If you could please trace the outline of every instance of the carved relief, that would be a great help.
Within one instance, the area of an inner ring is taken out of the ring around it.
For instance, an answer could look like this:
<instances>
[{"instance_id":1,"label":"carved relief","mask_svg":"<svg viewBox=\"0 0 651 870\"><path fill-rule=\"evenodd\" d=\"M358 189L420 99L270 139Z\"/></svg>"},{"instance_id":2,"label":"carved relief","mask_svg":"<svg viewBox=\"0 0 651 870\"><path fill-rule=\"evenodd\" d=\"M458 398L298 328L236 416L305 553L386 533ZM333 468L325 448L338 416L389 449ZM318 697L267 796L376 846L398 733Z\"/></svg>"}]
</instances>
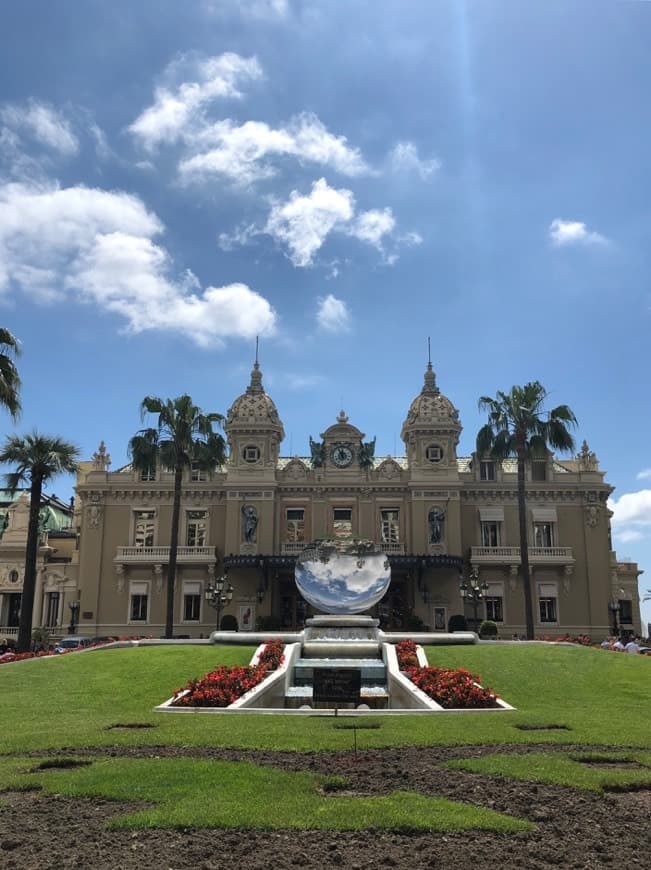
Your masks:
<instances>
[{"instance_id":1,"label":"carved relief","mask_svg":"<svg viewBox=\"0 0 651 870\"><path fill-rule=\"evenodd\" d=\"M124 592L125 574L125 566L122 564L117 564L115 567L117 578L116 586L117 592L121 594Z\"/></svg>"},{"instance_id":2,"label":"carved relief","mask_svg":"<svg viewBox=\"0 0 651 870\"><path fill-rule=\"evenodd\" d=\"M162 564L155 564L154 566L155 584L156 592L161 595L163 583L163 571Z\"/></svg>"},{"instance_id":3,"label":"carved relief","mask_svg":"<svg viewBox=\"0 0 651 870\"><path fill-rule=\"evenodd\" d=\"M594 505L590 505L585 508L585 514L586 524L590 527L597 527L599 520L599 508Z\"/></svg>"},{"instance_id":4,"label":"carved relief","mask_svg":"<svg viewBox=\"0 0 651 870\"><path fill-rule=\"evenodd\" d=\"M87 519L88 527L92 529L98 529L102 523L103 513L103 508L96 504L92 504L87 509Z\"/></svg>"}]
</instances>

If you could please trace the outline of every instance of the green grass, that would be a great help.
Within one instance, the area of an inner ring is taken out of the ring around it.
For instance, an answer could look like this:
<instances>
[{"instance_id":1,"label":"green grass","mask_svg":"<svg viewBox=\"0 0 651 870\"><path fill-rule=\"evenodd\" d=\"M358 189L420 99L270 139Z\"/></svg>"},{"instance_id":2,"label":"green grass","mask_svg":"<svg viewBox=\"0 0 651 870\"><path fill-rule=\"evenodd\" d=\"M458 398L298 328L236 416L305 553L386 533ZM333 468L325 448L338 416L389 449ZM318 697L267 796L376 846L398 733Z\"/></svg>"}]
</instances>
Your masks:
<instances>
[{"instance_id":1,"label":"green grass","mask_svg":"<svg viewBox=\"0 0 651 870\"><path fill-rule=\"evenodd\" d=\"M509 777L516 779L597 791L612 787L623 788L634 786L651 786L651 753L599 754L575 754L557 752L520 755L491 754L484 757L448 762L447 767L493 776ZM641 768L617 767L617 760L623 765L634 762L647 766ZM595 767L585 762L602 763L604 767Z\"/></svg>"},{"instance_id":2,"label":"green grass","mask_svg":"<svg viewBox=\"0 0 651 870\"><path fill-rule=\"evenodd\" d=\"M98 760L88 766L65 769L40 770L33 760L5 759L1 772L6 788L42 787L45 793L81 797L100 797L121 801L141 801L152 805L113 820L112 827L129 829L162 827L356 830L374 828L401 831L453 831L480 829L506 833L529 830L533 827L527 822L483 808L409 792L397 792L381 797L326 796L323 787L329 780L304 772L291 772L245 763L183 759L109 759Z\"/></svg>"},{"instance_id":3,"label":"green grass","mask_svg":"<svg viewBox=\"0 0 651 870\"><path fill-rule=\"evenodd\" d=\"M217 664L245 664L251 658L253 647L163 646L87 652L0 666L0 692L6 700L3 706L2 753L16 753L54 748L161 744L306 751L351 749L353 745L354 731L339 726L352 720L316 715L311 717L153 713L153 709L190 678L200 676ZM481 646L429 647L427 651L431 664L464 667L481 676L483 682L519 709L515 712L444 714L430 716L370 717L355 720L357 744L360 749L399 745L557 743L648 747L651 700L651 659L577 647L497 644ZM521 725L539 727L565 725L568 731L520 731ZM140 723L151 724L154 728L116 729L111 726Z\"/></svg>"},{"instance_id":4,"label":"green grass","mask_svg":"<svg viewBox=\"0 0 651 870\"><path fill-rule=\"evenodd\" d=\"M0 766L0 790L42 788L45 793L142 801L142 809L116 819L114 825L126 827L179 827L432 830L441 831L483 828L507 832L527 830L527 823L479 807L408 792L366 797L347 794L345 779L259 767L249 763L156 757L153 749L144 758L103 757L86 766L52 767L52 757L28 758L24 754L63 748L73 761L76 749L123 745L207 747L307 751L351 750L355 741L361 752L371 748L411 745L506 745L518 743L570 743L596 747L587 757L554 750L528 755L500 754L454 763L469 771L587 789L651 785L651 751L649 747L649 711L651 707L651 661L645 657L626 656L574 646L496 645L427 648L430 664L468 668L519 710L513 711L410 716L347 718L324 716L161 714L152 710L191 678L200 676L218 664L247 664L253 647L169 646L106 650L34 660L0 667L0 691L4 700ZM611 765L605 746L629 748L616 759L648 766L639 768Z\"/></svg>"}]
</instances>

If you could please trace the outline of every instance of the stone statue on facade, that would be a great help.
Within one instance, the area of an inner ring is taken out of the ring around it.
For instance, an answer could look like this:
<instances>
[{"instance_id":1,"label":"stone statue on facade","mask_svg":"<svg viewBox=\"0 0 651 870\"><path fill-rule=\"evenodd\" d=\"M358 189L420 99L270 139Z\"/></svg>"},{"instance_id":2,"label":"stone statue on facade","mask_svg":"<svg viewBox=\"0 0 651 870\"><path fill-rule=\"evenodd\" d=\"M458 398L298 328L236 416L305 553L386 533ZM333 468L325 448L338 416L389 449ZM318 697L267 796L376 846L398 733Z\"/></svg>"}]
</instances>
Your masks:
<instances>
[{"instance_id":1,"label":"stone statue on facade","mask_svg":"<svg viewBox=\"0 0 651 870\"><path fill-rule=\"evenodd\" d=\"M258 521L258 516L256 508L251 505L246 505L242 507L243 525L243 537L245 543L254 543L256 540L256 536Z\"/></svg>"},{"instance_id":2,"label":"stone statue on facade","mask_svg":"<svg viewBox=\"0 0 651 870\"><path fill-rule=\"evenodd\" d=\"M598 470L598 462L595 453L589 449L586 439L584 440L580 451L576 456L580 471L594 471Z\"/></svg>"},{"instance_id":3,"label":"stone statue on facade","mask_svg":"<svg viewBox=\"0 0 651 870\"><path fill-rule=\"evenodd\" d=\"M366 442L362 442L359 451L359 466L364 469L373 467L375 454L376 436L372 441Z\"/></svg>"},{"instance_id":4,"label":"stone statue on facade","mask_svg":"<svg viewBox=\"0 0 651 870\"><path fill-rule=\"evenodd\" d=\"M102 440L96 452L92 456L93 466L93 470L100 471L107 471L111 463L111 457L106 451L106 447L104 441Z\"/></svg>"},{"instance_id":5,"label":"stone statue on facade","mask_svg":"<svg viewBox=\"0 0 651 870\"><path fill-rule=\"evenodd\" d=\"M429 544L437 544L441 543L443 532L444 514L440 509L434 508L429 511L428 516Z\"/></svg>"},{"instance_id":6,"label":"stone statue on facade","mask_svg":"<svg viewBox=\"0 0 651 870\"><path fill-rule=\"evenodd\" d=\"M311 454L311 464L313 468L319 468L323 466L325 462L325 446L324 442L320 442L313 440L311 436L310 437L309 442Z\"/></svg>"}]
</instances>

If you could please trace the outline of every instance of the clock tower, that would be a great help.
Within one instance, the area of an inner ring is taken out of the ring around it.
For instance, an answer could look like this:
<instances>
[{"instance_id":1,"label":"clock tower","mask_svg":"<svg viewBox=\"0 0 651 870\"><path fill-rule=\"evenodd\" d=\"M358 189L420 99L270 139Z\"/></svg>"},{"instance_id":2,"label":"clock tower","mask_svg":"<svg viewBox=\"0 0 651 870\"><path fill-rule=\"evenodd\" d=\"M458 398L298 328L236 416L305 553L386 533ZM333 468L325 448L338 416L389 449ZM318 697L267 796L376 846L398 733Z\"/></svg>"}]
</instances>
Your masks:
<instances>
[{"instance_id":1,"label":"clock tower","mask_svg":"<svg viewBox=\"0 0 651 870\"><path fill-rule=\"evenodd\" d=\"M320 435L323 440L320 444L316 442L311 441L313 453L318 453L321 467L334 471L341 472L354 471L359 472L360 466L364 467L365 458L368 453L368 446L363 443L364 433L348 422L348 417L342 410L338 416L336 422Z\"/></svg>"}]
</instances>

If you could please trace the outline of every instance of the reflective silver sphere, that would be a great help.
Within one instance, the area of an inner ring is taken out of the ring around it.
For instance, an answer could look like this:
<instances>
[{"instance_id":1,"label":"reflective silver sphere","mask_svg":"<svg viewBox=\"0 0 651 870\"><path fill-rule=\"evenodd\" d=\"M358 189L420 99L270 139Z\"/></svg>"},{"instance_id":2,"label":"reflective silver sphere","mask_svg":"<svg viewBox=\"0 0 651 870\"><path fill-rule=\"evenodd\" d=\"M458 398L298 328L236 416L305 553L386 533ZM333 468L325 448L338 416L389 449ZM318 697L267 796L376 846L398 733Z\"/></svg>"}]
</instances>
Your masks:
<instances>
[{"instance_id":1,"label":"reflective silver sphere","mask_svg":"<svg viewBox=\"0 0 651 870\"><path fill-rule=\"evenodd\" d=\"M387 591L391 578L389 561L385 554L367 551L355 552L342 552L335 546L321 545L307 548L297 559L295 570L295 581L300 592L307 602L323 613L345 615L364 612L379 602Z\"/></svg>"}]
</instances>

